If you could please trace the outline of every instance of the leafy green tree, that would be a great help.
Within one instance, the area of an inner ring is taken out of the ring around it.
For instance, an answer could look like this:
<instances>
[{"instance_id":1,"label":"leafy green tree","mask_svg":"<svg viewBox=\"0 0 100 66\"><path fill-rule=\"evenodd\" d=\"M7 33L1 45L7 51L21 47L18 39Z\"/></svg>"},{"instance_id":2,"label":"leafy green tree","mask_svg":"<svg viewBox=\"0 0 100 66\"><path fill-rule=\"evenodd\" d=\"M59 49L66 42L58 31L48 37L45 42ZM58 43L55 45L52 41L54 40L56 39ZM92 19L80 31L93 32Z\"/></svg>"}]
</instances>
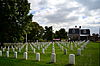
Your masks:
<instances>
[{"instance_id":1,"label":"leafy green tree","mask_svg":"<svg viewBox=\"0 0 100 66\"><path fill-rule=\"evenodd\" d=\"M59 29L61 30L55 32L54 37L54 38L67 39L67 33L64 28Z\"/></svg>"},{"instance_id":2,"label":"leafy green tree","mask_svg":"<svg viewBox=\"0 0 100 66\"><path fill-rule=\"evenodd\" d=\"M97 34L93 33L92 35L92 39L94 42L98 41L99 37L99 34Z\"/></svg>"},{"instance_id":3,"label":"leafy green tree","mask_svg":"<svg viewBox=\"0 0 100 66\"><path fill-rule=\"evenodd\" d=\"M31 29L29 34L28 35L28 40L30 41L34 41L42 39L44 30L42 26L40 26L37 22L34 22L30 23L30 25Z\"/></svg>"},{"instance_id":4,"label":"leafy green tree","mask_svg":"<svg viewBox=\"0 0 100 66\"><path fill-rule=\"evenodd\" d=\"M59 30L60 36L61 39L66 39L67 37L67 33L64 28L62 28Z\"/></svg>"},{"instance_id":5,"label":"leafy green tree","mask_svg":"<svg viewBox=\"0 0 100 66\"><path fill-rule=\"evenodd\" d=\"M27 0L0 0L0 41L1 43L8 42L22 42L24 40L24 36L27 32L28 34L29 27L29 23L32 22L32 15L30 14L29 16L30 4Z\"/></svg>"},{"instance_id":6,"label":"leafy green tree","mask_svg":"<svg viewBox=\"0 0 100 66\"><path fill-rule=\"evenodd\" d=\"M54 35L54 38L58 39L59 37L60 39L60 35L59 31L56 31Z\"/></svg>"},{"instance_id":7,"label":"leafy green tree","mask_svg":"<svg viewBox=\"0 0 100 66\"><path fill-rule=\"evenodd\" d=\"M53 38L53 33L52 26L49 27L45 26L44 35L44 39L48 41L51 41Z\"/></svg>"}]
</instances>

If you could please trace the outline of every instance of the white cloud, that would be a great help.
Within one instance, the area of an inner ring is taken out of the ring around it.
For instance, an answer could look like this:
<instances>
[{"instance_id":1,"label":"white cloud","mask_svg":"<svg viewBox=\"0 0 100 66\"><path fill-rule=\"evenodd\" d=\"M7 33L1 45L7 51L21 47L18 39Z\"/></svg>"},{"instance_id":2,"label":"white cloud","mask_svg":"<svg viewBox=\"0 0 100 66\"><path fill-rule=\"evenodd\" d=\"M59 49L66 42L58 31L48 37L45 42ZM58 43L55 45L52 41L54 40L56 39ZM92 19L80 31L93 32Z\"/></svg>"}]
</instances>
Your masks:
<instances>
[{"instance_id":1,"label":"white cloud","mask_svg":"<svg viewBox=\"0 0 100 66\"><path fill-rule=\"evenodd\" d=\"M99 5L100 1L100 0L29 0L29 1L31 4L31 9L33 9L29 12L32 13L34 15L33 20L33 21L37 21L40 25L45 26L53 26L54 30L59 30L61 28L65 28L66 30L67 32L68 30L68 28L72 27L76 26L75 25L84 27L85 28L89 28L91 29L91 33L95 32L98 33L98 30L95 30L100 27L100 3Z\"/></svg>"}]
</instances>

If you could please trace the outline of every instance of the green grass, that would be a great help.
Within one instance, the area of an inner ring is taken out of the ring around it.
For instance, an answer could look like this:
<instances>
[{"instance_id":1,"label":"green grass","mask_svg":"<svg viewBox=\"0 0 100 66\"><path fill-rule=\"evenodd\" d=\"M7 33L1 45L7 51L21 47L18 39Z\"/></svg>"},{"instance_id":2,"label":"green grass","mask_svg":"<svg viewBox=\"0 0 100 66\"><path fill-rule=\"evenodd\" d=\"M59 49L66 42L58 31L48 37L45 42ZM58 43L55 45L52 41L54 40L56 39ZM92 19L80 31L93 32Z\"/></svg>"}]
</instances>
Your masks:
<instances>
[{"instance_id":1,"label":"green grass","mask_svg":"<svg viewBox=\"0 0 100 66\"><path fill-rule=\"evenodd\" d=\"M10 52L10 56L11 57L7 58L5 56L6 53L4 52L2 57L0 57L0 66L99 66L99 59L100 55L99 57L100 53L99 51L100 49L100 43L98 43L90 42L87 46L85 50L82 51L82 55L81 56L77 56L76 54L76 49L78 48L74 48L75 50L71 51L70 49L69 51L69 47L68 49L67 47L68 51L67 55L64 55L63 51L61 51L61 50L58 46L56 43L55 46L56 51L55 49L57 61L56 63L50 63L51 56L52 44L48 47L45 54L42 54L41 51L43 50L39 49L41 50L36 50L36 52L40 52L41 54L41 61L38 62L35 60L36 54L32 53L32 50L31 50L29 45L28 60L24 60L23 58L23 54L25 50L25 47L23 48L21 53L18 53L18 58L16 59L13 58L13 52ZM76 57L75 58L75 62L76 60L75 65L69 65L68 62L69 58L69 54L72 54L70 53L74 53Z\"/></svg>"}]
</instances>

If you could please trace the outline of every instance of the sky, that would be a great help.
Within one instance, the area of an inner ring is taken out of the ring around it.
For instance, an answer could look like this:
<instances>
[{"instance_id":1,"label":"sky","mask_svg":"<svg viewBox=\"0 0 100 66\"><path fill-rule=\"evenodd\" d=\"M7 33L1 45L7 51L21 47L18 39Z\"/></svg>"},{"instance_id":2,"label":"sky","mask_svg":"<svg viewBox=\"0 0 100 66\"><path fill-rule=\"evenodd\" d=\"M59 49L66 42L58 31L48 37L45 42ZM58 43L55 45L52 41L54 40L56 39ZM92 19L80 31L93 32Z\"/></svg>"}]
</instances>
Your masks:
<instances>
[{"instance_id":1,"label":"sky","mask_svg":"<svg viewBox=\"0 0 100 66\"><path fill-rule=\"evenodd\" d=\"M72 28L76 26L78 27L80 26L85 29L87 28L90 29L92 35L92 33L99 33L100 25L100 0L28 0L31 5L30 5L31 7L30 14L33 14L34 15L32 19L33 22L38 22L41 26L45 27L46 26L53 26L53 30L55 31L60 29L62 28L66 29L67 32L69 28Z\"/></svg>"}]
</instances>

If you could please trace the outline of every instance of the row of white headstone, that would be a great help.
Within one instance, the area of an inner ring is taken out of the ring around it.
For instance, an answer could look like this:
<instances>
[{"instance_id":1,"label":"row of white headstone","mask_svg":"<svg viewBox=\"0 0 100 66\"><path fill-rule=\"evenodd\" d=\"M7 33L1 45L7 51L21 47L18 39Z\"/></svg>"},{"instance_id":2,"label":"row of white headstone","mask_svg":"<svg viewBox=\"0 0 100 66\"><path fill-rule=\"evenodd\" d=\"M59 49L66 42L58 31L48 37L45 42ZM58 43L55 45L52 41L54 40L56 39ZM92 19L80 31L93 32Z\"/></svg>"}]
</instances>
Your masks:
<instances>
[{"instance_id":1,"label":"row of white headstone","mask_svg":"<svg viewBox=\"0 0 100 66\"><path fill-rule=\"evenodd\" d=\"M70 54L69 57L69 64L75 64L75 55L74 54ZM53 53L51 55L51 62L54 63L56 62L56 55L57 54ZM40 53L36 53L36 61L40 61ZM26 52L25 51L23 57L26 61L28 58L28 53ZM9 57L9 51L6 51L6 57ZM17 52L14 52L14 58L17 58ZM0 56L2 56L2 51L0 51Z\"/></svg>"},{"instance_id":2,"label":"row of white headstone","mask_svg":"<svg viewBox=\"0 0 100 66\"><path fill-rule=\"evenodd\" d=\"M84 41L77 41L73 42L60 42L58 43L67 48L69 48L71 47L72 44L74 48L75 46L76 48L86 42Z\"/></svg>"},{"instance_id":3,"label":"row of white headstone","mask_svg":"<svg viewBox=\"0 0 100 66\"><path fill-rule=\"evenodd\" d=\"M81 51L85 49L87 44L89 43L89 40L85 42L84 41L81 42L79 42L84 44L81 44L80 48L77 49L77 55L81 55ZM63 46L58 43L59 48L60 47L61 50L63 49ZM67 54L67 49L66 48L64 49L64 54L66 55ZM73 50L73 45L71 43L70 48L71 50ZM78 47L76 46L77 44L75 44L76 47ZM79 43L78 43L79 44Z\"/></svg>"},{"instance_id":4,"label":"row of white headstone","mask_svg":"<svg viewBox=\"0 0 100 66\"><path fill-rule=\"evenodd\" d=\"M28 46L29 44L26 43L26 44L23 44L23 45L17 47L15 46L15 48L12 45L11 47L14 53L15 49L17 50L18 49L18 52L21 52L22 49L25 47L26 52L28 52ZM10 49L9 46L7 47L6 46L3 48L3 47L0 48L3 50L3 53L7 49L7 51L10 51ZM50 42L49 44L45 44L44 48L41 49L43 50L42 52L44 53L46 53L43 51L48 48L49 45L51 44ZM31 49L32 49L33 53L35 53L35 51L37 49L33 48L32 44L30 44ZM39 48L39 46L38 47ZM16 48L18 48L16 49ZM43 44L44 45L44 44ZM42 45L41 45L42 46Z\"/></svg>"},{"instance_id":5,"label":"row of white headstone","mask_svg":"<svg viewBox=\"0 0 100 66\"><path fill-rule=\"evenodd\" d=\"M53 42L51 57L51 62L55 63L56 61L56 56L54 44ZM75 55L73 54L69 54L69 64L75 64ZM81 47L82 48L78 48L77 51L77 55L81 55L81 49L82 51L84 47L85 49L86 45L90 42L88 41L84 43ZM42 52L44 55L45 51L45 48L46 50L51 43L50 43L43 48L42 47ZM36 53L36 60L39 61L40 61L40 53ZM27 52L24 52L24 59L28 60L26 59L28 59L28 55ZM6 51L6 56L9 57L9 48L8 46L8 51ZM63 52L63 46L58 43L58 45L61 49ZM17 58L17 52L14 52L14 58ZM34 52L35 54L35 48L33 48L33 47L30 43L30 45ZM67 54L67 49L64 49L64 54ZM26 44L26 49L27 51L28 48L28 44ZM0 56L2 56L2 51L0 51ZM22 49L25 45L25 44L21 46L23 47L19 48ZM12 49L14 49L13 46Z\"/></svg>"},{"instance_id":6,"label":"row of white headstone","mask_svg":"<svg viewBox=\"0 0 100 66\"><path fill-rule=\"evenodd\" d=\"M78 53L76 54L81 55L81 50L83 50L84 46L85 48L86 46L87 45L89 41L87 41L82 47L81 45L81 49L79 47L77 51ZM33 51L34 54L35 52L35 47L34 49L30 43L30 45ZM44 54L45 53L45 49L43 47L42 49L42 53ZM21 49L26 45L24 44L20 49L19 47L19 52L21 52ZM64 49L64 54L67 54L67 49ZM58 46L60 46L60 47L63 51L63 45L62 47L59 43ZM15 51L13 47L12 46L13 52ZM26 46L26 50L27 48L29 46ZM4 50L6 48L3 48L3 52ZM47 46L48 47L50 44L47 45ZM8 46L8 50L9 52L9 48ZM53 50L56 50L54 48L53 48ZM54 51L52 51L54 52L56 51ZM53 44L54 46L54 43Z\"/></svg>"},{"instance_id":7,"label":"row of white headstone","mask_svg":"<svg viewBox=\"0 0 100 66\"><path fill-rule=\"evenodd\" d=\"M23 57L26 61L28 58L28 53L26 52L24 52ZM40 61L40 53L36 53L36 60L39 61ZM14 53L14 58L18 58L16 57L18 56L16 50ZM6 57L9 57L9 51L6 51ZM2 51L0 51L0 56L2 56Z\"/></svg>"},{"instance_id":8,"label":"row of white headstone","mask_svg":"<svg viewBox=\"0 0 100 66\"><path fill-rule=\"evenodd\" d=\"M26 52L28 52L28 44L24 44L20 47L22 48L18 48L19 52L21 52L21 51L24 47L26 45ZM87 41L87 42L83 44L80 48L82 49L80 50L84 50L84 49L88 43L90 41ZM48 45L43 48L42 47L42 52L45 53L44 50L46 50L51 43L48 44ZM65 50L62 45L61 46L58 42L58 45L63 52ZM33 51L34 54L35 52L35 48L33 48L33 47L30 43L30 46ZM73 49L73 45L71 43L70 48L72 51ZM3 53L5 51L6 47L5 47L1 49L3 50ZM14 53L15 49L12 45L12 49ZM7 49L8 49L9 52L9 45ZM69 45L69 44L68 43L68 45Z\"/></svg>"},{"instance_id":9,"label":"row of white headstone","mask_svg":"<svg viewBox=\"0 0 100 66\"><path fill-rule=\"evenodd\" d=\"M26 44L21 44L21 46L18 45L18 46L13 45L15 46L12 45L11 47L13 52L16 50L18 50L20 53L21 51L24 47ZM4 53L6 51L4 50L10 51L10 50L9 46L5 46L4 49L1 45L1 51L2 49ZM9 42L8 44L10 44ZM7 43L6 42L6 44L7 44Z\"/></svg>"},{"instance_id":10,"label":"row of white headstone","mask_svg":"<svg viewBox=\"0 0 100 66\"><path fill-rule=\"evenodd\" d=\"M33 46L39 50L45 47L50 43L52 42L40 42L42 43L38 42L36 43L31 43Z\"/></svg>"}]
</instances>

